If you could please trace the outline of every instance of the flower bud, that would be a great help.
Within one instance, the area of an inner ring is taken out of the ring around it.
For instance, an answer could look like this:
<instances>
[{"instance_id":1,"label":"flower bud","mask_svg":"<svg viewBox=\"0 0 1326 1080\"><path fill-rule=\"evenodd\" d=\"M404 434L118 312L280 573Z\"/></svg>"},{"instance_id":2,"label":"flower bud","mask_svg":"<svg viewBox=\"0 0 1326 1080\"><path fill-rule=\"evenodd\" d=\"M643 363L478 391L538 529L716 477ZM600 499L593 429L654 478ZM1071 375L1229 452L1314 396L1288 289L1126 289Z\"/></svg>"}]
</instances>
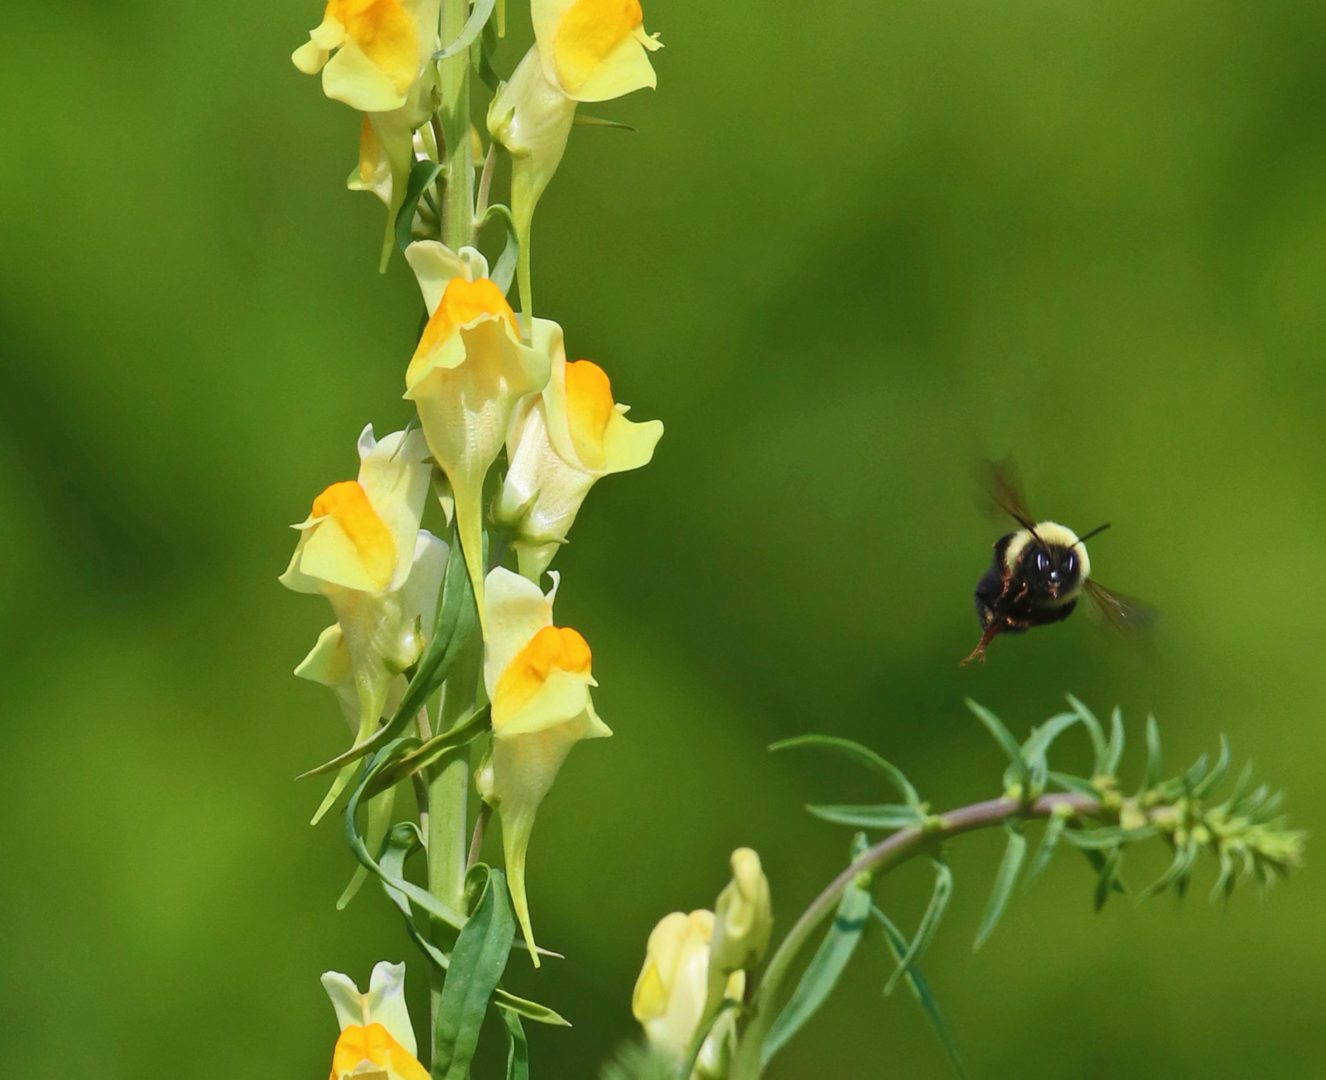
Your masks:
<instances>
[{"instance_id":1,"label":"flower bud","mask_svg":"<svg viewBox=\"0 0 1326 1080\"><path fill-rule=\"evenodd\" d=\"M707 985L711 961L710 945L715 923L715 914L704 909L685 914L677 911L665 916L649 935L645 962L634 989L631 1011L644 1028L649 1043L661 1054L683 1062L706 1011ZM692 1078L707 1080L724 1076L735 1045L735 1013L730 1011L721 1015L704 1041ZM739 970L731 974L724 988L726 995L740 1001L745 989L745 974Z\"/></svg>"},{"instance_id":2,"label":"flower bud","mask_svg":"<svg viewBox=\"0 0 1326 1080\"><path fill-rule=\"evenodd\" d=\"M734 850L731 856L732 879L719 895L716 905L716 922L711 948L710 977L721 979L736 970L752 970L762 959L769 942L772 926L770 890L757 852L745 847Z\"/></svg>"}]
</instances>

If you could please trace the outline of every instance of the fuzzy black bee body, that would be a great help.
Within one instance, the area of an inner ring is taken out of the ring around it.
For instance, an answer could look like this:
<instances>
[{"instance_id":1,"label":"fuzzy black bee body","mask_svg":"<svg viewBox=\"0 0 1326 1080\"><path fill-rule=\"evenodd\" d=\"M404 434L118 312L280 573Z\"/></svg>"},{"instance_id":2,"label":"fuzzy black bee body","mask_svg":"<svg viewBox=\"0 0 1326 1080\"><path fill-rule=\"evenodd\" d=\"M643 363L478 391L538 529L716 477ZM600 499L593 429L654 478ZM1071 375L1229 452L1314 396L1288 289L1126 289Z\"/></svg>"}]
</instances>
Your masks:
<instances>
[{"instance_id":1,"label":"fuzzy black bee body","mask_svg":"<svg viewBox=\"0 0 1326 1080\"><path fill-rule=\"evenodd\" d=\"M989 466L989 490L994 507L1012 517L1022 527L995 542L992 565L977 584L974 600L983 635L975 649L962 663L985 658L985 649L995 636L1004 633L1022 633L1032 628L1062 621L1071 615L1084 591L1094 601L1094 605L1115 628L1126 631L1140 629L1152 620L1151 610L1105 588L1091 578L1091 566L1084 541L1109 527L1106 523L1080 537L1070 529L1053 521L1035 523L1028 513L1011 463Z\"/></svg>"}]
</instances>

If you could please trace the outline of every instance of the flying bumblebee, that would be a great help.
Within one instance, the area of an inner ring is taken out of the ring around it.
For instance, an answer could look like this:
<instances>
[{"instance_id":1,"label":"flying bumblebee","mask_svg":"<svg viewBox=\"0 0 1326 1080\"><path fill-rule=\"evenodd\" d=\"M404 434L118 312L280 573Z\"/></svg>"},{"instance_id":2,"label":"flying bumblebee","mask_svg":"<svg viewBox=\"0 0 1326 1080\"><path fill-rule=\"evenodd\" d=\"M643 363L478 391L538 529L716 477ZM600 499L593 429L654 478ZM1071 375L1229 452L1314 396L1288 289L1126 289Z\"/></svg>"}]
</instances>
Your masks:
<instances>
[{"instance_id":1,"label":"flying bumblebee","mask_svg":"<svg viewBox=\"0 0 1326 1080\"><path fill-rule=\"evenodd\" d=\"M986 646L1000 633L1017 633L1064 620L1073 612L1082 593L1087 594L1111 625L1120 630L1140 629L1150 620L1151 612L1142 606L1107 589L1091 577L1091 564L1084 541L1111 527L1106 522L1080 537L1067 527L1054 521L1034 522L1025 505L1013 466L1008 462L989 466L989 493L996 508L1012 517L1022 527L996 540L992 565L980 580L975 591L976 608L983 633L975 649L960 664L965 665L975 658L984 662Z\"/></svg>"}]
</instances>

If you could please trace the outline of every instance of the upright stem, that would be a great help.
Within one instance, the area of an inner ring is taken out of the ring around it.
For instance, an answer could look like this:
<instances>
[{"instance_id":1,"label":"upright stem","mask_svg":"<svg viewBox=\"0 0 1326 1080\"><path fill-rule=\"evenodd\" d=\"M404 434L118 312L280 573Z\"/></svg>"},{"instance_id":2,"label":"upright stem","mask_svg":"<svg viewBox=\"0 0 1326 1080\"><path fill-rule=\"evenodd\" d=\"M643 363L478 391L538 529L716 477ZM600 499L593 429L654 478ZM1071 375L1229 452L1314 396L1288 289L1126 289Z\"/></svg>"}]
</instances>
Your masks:
<instances>
[{"instance_id":1,"label":"upright stem","mask_svg":"<svg viewBox=\"0 0 1326 1080\"><path fill-rule=\"evenodd\" d=\"M944 838L999 824L1013 817L1049 817L1058 805L1067 805L1080 815L1100 810L1099 800L1087 795L1068 793L1042 796L1030 804L1007 797L963 807L938 816L933 827L902 829L864 852L821 892L802 914L775 951L763 975L750 1005L750 1021L743 1033L730 1076L732 1080L758 1080L763 1070L762 1043L781 1001L781 986L796 958L820 924L832 914L849 885L862 873L876 875L889 871Z\"/></svg>"},{"instance_id":2,"label":"upright stem","mask_svg":"<svg viewBox=\"0 0 1326 1080\"><path fill-rule=\"evenodd\" d=\"M445 184L441 209L441 240L454 252L474 241L473 193L474 169L470 131L469 50L463 51L438 63L440 102L438 116L445 141ZM436 768L428 782L428 889L455 910L463 912L467 846L467 808L469 763L464 755L452 755ZM474 707L481 661L479 643L475 641L459 659L445 685L438 730L447 730ZM468 17L468 0L441 0L441 40L444 46L455 40ZM433 1078L443 1076L436 1044L443 975L434 967L430 992L430 1029L433 1033ZM433 928L435 936L444 930L435 920Z\"/></svg>"}]
</instances>

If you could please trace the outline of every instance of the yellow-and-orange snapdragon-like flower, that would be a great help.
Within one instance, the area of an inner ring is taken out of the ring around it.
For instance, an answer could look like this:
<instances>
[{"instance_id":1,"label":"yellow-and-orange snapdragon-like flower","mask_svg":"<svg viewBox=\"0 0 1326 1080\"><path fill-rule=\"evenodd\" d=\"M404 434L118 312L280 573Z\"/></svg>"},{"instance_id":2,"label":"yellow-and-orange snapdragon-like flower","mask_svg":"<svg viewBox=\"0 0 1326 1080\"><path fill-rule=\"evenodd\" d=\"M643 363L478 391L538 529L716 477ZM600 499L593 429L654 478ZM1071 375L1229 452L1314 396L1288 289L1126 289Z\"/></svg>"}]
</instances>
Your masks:
<instances>
[{"instance_id":1,"label":"yellow-and-orange snapdragon-like flower","mask_svg":"<svg viewBox=\"0 0 1326 1080\"><path fill-rule=\"evenodd\" d=\"M440 47L439 30L440 0L328 0L323 19L291 57L298 68L309 75L321 72L324 94L364 113L358 165L348 181L351 188L373 190L388 205L388 220L383 249L384 264L393 240L395 219L405 197L410 169L415 161L414 132L432 112L436 71L431 59Z\"/></svg>"},{"instance_id":2,"label":"yellow-and-orange snapdragon-like flower","mask_svg":"<svg viewBox=\"0 0 1326 1080\"><path fill-rule=\"evenodd\" d=\"M487 621L483 595L482 491L485 476L501 449L514 412L525 396L541 392L549 377L550 361L547 351L538 347L549 331L536 320L533 347L522 343L514 313L499 287L488 278L451 277L437 300L406 372L407 398L415 403L429 448L452 486L456 526L486 634Z\"/></svg>"},{"instance_id":3,"label":"yellow-and-orange snapdragon-like flower","mask_svg":"<svg viewBox=\"0 0 1326 1080\"><path fill-rule=\"evenodd\" d=\"M379 1080L428 1080L430 1074L417 1059L417 1043L404 998L404 965L383 962L374 966L368 992L361 993L350 978L338 972L325 972L321 980L332 1001L341 1030L333 1052L330 1080L356 1080L367 1077Z\"/></svg>"},{"instance_id":4,"label":"yellow-and-orange snapdragon-like flower","mask_svg":"<svg viewBox=\"0 0 1326 1080\"><path fill-rule=\"evenodd\" d=\"M589 693L594 682L589 645L575 629L553 626L552 606L557 584L547 595L527 579L502 567L489 572L485 590L489 636L485 645L484 684L491 703L492 745L477 774L477 791L496 811L501 822L505 866L514 909L536 967L539 963L528 907L525 880L526 853L536 813L572 747L581 740L610 736L611 732L596 713Z\"/></svg>"},{"instance_id":5,"label":"yellow-and-orange snapdragon-like flower","mask_svg":"<svg viewBox=\"0 0 1326 1080\"><path fill-rule=\"evenodd\" d=\"M684 1061L705 1013L715 919L714 912L701 909L689 913L673 912L661 919L649 936L645 961L632 996L632 1013L642 1025L650 1045L661 1054L678 1062ZM716 1020L704 1042L689 1080L713 1080L726 1075L736 1042L735 1013L730 1010ZM736 970L727 977L724 988L725 996L740 1002L745 988L745 972Z\"/></svg>"},{"instance_id":6,"label":"yellow-and-orange snapdragon-like flower","mask_svg":"<svg viewBox=\"0 0 1326 1080\"><path fill-rule=\"evenodd\" d=\"M432 629L436 603L448 555L448 545L419 526L431 472L428 449L421 431L395 432L377 441L369 424L358 439L360 467L357 479L332 484L315 499L310 515L296 527L300 541L280 582L297 592L320 593L328 598L338 622L324 631L295 674L326 685L335 691L359 742L369 735L403 687L401 673L418 658ZM319 810L319 817L344 787L342 778Z\"/></svg>"},{"instance_id":7,"label":"yellow-and-orange snapdragon-like flower","mask_svg":"<svg viewBox=\"0 0 1326 1080\"><path fill-rule=\"evenodd\" d=\"M626 419L627 406L614 402L610 380L600 367L587 359L567 363L560 329L549 338L552 366L548 383L539 397L529 399L514 418L507 440L509 468L493 511L496 520L514 531L513 541L522 574L537 582L566 536L590 487L602 476L642 467L650 461L664 426L657 420L636 423Z\"/></svg>"}]
</instances>

